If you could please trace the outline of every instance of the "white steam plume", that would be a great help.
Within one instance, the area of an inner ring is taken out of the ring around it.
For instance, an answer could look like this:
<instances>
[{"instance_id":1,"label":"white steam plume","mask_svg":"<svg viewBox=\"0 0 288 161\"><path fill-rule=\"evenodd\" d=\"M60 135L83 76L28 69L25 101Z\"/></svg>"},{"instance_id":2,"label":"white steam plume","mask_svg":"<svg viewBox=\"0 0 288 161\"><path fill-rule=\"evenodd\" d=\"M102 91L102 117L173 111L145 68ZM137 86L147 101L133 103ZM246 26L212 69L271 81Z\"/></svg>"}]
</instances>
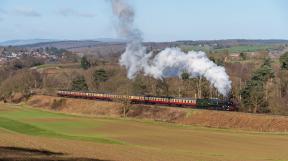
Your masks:
<instances>
[{"instance_id":1,"label":"white steam plume","mask_svg":"<svg viewBox=\"0 0 288 161\"><path fill-rule=\"evenodd\" d=\"M143 58L145 57L146 53L146 49L142 44L142 37L141 33L138 29L134 27L134 16L135 14L133 8L127 4L124 0L111 0L112 7L114 15L116 16L118 21L118 25L116 28L120 36L121 36L125 37L128 41L125 52L121 55L120 62L120 64L125 66L126 67L128 71L128 75L127 75L129 79L133 79L136 76L137 72L142 70L142 66Z\"/></svg>"},{"instance_id":2,"label":"white steam plume","mask_svg":"<svg viewBox=\"0 0 288 161\"><path fill-rule=\"evenodd\" d=\"M134 27L134 16L135 14L133 8L127 4L125 0L111 0L112 7L114 15L117 17L118 24L117 29L119 35L125 37L128 41L125 52L121 55L120 62L121 65L125 66L128 71L127 77L130 79L134 79L138 72L143 71L145 75L150 75L157 79L176 76L180 76L183 71L187 71L192 77L205 77L223 96L227 96L227 95L231 89L231 82L228 75L226 73L224 67L218 66L208 58L204 52L197 52L191 51L187 53L182 52L179 48L168 48L162 51L152 58L152 53L146 53L146 48L142 44L142 38L141 33L138 29Z\"/></svg>"}]
</instances>

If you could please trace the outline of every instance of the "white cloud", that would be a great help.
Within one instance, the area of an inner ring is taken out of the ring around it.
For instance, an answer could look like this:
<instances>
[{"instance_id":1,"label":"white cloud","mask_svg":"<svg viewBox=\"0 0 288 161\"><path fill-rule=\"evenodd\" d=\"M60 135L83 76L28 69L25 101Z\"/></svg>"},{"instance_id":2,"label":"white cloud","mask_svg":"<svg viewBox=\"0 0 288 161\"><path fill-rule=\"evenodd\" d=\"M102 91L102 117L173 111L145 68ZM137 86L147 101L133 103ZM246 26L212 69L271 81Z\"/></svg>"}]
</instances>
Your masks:
<instances>
[{"instance_id":1,"label":"white cloud","mask_svg":"<svg viewBox=\"0 0 288 161\"><path fill-rule=\"evenodd\" d=\"M13 11L13 12L18 15L29 17L40 17L41 15L40 13L35 10L34 10L30 8L18 8Z\"/></svg>"},{"instance_id":2,"label":"white cloud","mask_svg":"<svg viewBox=\"0 0 288 161\"><path fill-rule=\"evenodd\" d=\"M76 16L80 17L93 18L97 15L93 13L81 12L79 12L71 8L66 8L64 9L60 9L58 12L59 14L63 16L68 16L66 17L71 16Z\"/></svg>"},{"instance_id":3,"label":"white cloud","mask_svg":"<svg viewBox=\"0 0 288 161\"><path fill-rule=\"evenodd\" d=\"M96 14L90 13L78 13L79 16L82 17L92 18L96 16Z\"/></svg>"}]
</instances>

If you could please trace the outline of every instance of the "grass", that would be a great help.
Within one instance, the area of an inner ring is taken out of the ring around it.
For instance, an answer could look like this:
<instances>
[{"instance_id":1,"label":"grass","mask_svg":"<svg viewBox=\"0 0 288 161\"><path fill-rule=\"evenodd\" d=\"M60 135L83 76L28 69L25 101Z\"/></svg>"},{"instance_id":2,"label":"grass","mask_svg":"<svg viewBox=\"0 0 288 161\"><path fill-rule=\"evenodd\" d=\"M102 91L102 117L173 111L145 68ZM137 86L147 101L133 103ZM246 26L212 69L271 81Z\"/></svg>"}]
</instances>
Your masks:
<instances>
[{"instance_id":1,"label":"grass","mask_svg":"<svg viewBox=\"0 0 288 161\"><path fill-rule=\"evenodd\" d=\"M249 52L253 52L266 50L271 49L276 49L279 47L276 45L242 45L238 46L234 46L229 48L215 49L216 52L224 52L224 50L228 50L230 52L228 53L232 53Z\"/></svg>"},{"instance_id":2,"label":"grass","mask_svg":"<svg viewBox=\"0 0 288 161\"><path fill-rule=\"evenodd\" d=\"M201 46L187 45L183 45L179 46L182 50L186 52L191 51L203 51L207 53L211 50L211 48L207 46L203 46L205 47Z\"/></svg>"},{"instance_id":3,"label":"grass","mask_svg":"<svg viewBox=\"0 0 288 161\"><path fill-rule=\"evenodd\" d=\"M45 64L37 66L36 67L37 69L52 68L68 68L79 67L80 66L79 63L71 63L67 64Z\"/></svg>"},{"instance_id":4,"label":"grass","mask_svg":"<svg viewBox=\"0 0 288 161\"><path fill-rule=\"evenodd\" d=\"M192 51L190 50L199 51L203 51L207 53L210 51L213 51L218 53L222 53L226 50L228 50L229 53L235 53L246 52L250 52L263 51L271 49L276 49L280 47L277 45L243 45L233 46L228 48L224 48L216 49L210 48L206 46L202 47L203 46L199 46L183 45L185 46L180 46L181 49L185 51Z\"/></svg>"},{"instance_id":5,"label":"grass","mask_svg":"<svg viewBox=\"0 0 288 161\"><path fill-rule=\"evenodd\" d=\"M90 122L86 119L81 119L77 120L75 116L70 116L63 114L53 113L32 109L26 108L22 108L15 111L1 112L0 115L0 127L7 130L23 134L37 136L42 136L60 138L76 140L94 141L99 143L118 144L123 144L125 143L120 141L109 139L102 135L85 135L82 133L77 133L75 129L78 131L88 128L95 128L102 123L97 124ZM58 122L57 119L62 119ZM71 133L75 134L77 135L71 135Z\"/></svg>"},{"instance_id":6,"label":"grass","mask_svg":"<svg viewBox=\"0 0 288 161\"><path fill-rule=\"evenodd\" d=\"M94 147L78 149L78 145L70 148L85 152L85 154L93 154L99 150L103 153L108 156L107 160L130 160L139 160L139 158L147 158L146 160L174 160L189 160L194 157L197 160L237 160L240 156L242 160L264 160L267 158L277 158L279 160L285 160L288 156L286 150L288 147L288 139L287 135L278 135L267 133L260 134L250 132L236 131L229 129L219 129L194 126L186 126L162 122L157 122L149 120L122 119L114 118L97 118L57 113L40 110L23 106L16 106L5 104L0 104L0 128L7 130L15 134L19 133L31 136L31 139L36 136L41 136L41 138L58 138L62 140L76 140L85 141L82 146L95 146L90 144L86 145L87 142L101 143L101 147L95 148L95 151L87 152L87 149L94 149ZM3 137L0 130L0 139L6 140L7 136ZM190 110L189 117L193 117L194 110ZM123 158L119 159L117 153L121 153L121 157L123 152ZM104 147L110 152L105 153ZM116 159L112 157L116 153ZM83 144L80 141L79 146ZM133 153L130 152L133 148Z\"/></svg>"},{"instance_id":7,"label":"grass","mask_svg":"<svg viewBox=\"0 0 288 161\"><path fill-rule=\"evenodd\" d=\"M14 108L16 106L10 105L14 110L4 112L0 112L0 119L8 119L12 121L18 120L18 122L23 124L32 126L36 128L39 127L49 130L49 134L53 131L57 131L57 133L65 134L72 134L70 133L78 134L85 137L91 137L95 136L95 133L88 133L89 129L95 129L100 128L112 123L120 123L125 124L128 122L136 122L142 124L154 126L160 126L168 128L177 129L188 129L199 130L209 132L227 132L231 134L233 133L252 134L259 134L283 135L287 135L287 133L273 132L255 132L251 131L249 132L241 130L222 128L211 128L203 127L195 125L194 126L163 122L157 122L152 120L148 120L142 119L142 120L130 118L107 118L103 117L99 118L88 118L84 116L75 115L71 115L63 113L59 113L41 110L35 109L25 105L17 106L17 108ZM186 117L193 117L193 114L197 113L202 111L191 109L185 109L188 111ZM97 134L98 137L104 137L104 135ZM56 133L48 135L52 136ZM166 108L161 106L160 108Z\"/></svg>"},{"instance_id":8,"label":"grass","mask_svg":"<svg viewBox=\"0 0 288 161\"><path fill-rule=\"evenodd\" d=\"M8 130L24 134L33 135L55 135L55 133L52 133L46 130L44 130L40 128L24 123L17 121L5 118L0 117L0 127L1 127Z\"/></svg>"},{"instance_id":9,"label":"grass","mask_svg":"<svg viewBox=\"0 0 288 161\"><path fill-rule=\"evenodd\" d=\"M76 136L64 134L56 133L58 132L51 131L44 129L25 123L22 122L9 119L0 117L0 127L10 131L28 135L37 136L41 136L50 137L67 139L76 140L91 141L100 143L113 144L125 144L122 142L118 141L101 137L94 137Z\"/></svg>"}]
</instances>

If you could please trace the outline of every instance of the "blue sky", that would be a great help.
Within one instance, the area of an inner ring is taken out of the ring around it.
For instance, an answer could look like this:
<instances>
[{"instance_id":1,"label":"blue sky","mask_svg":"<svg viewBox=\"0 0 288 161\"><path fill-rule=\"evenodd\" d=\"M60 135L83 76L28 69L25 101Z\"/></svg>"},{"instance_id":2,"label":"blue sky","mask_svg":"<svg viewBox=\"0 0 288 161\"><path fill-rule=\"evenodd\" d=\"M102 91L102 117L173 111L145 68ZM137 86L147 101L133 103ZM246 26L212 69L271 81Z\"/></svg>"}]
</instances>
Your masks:
<instances>
[{"instance_id":1,"label":"blue sky","mask_svg":"<svg viewBox=\"0 0 288 161\"><path fill-rule=\"evenodd\" d=\"M288 39L288 0L201 0L127 0L135 9L136 15L135 20L135 24L142 32L145 41L168 41L183 40L226 39L240 38L251 39ZM108 0L0 0L0 41L15 39L32 39L36 38L47 39L85 39L108 38L118 38L114 28L114 23L110 5Z\"/></svg>"}]
</instances>

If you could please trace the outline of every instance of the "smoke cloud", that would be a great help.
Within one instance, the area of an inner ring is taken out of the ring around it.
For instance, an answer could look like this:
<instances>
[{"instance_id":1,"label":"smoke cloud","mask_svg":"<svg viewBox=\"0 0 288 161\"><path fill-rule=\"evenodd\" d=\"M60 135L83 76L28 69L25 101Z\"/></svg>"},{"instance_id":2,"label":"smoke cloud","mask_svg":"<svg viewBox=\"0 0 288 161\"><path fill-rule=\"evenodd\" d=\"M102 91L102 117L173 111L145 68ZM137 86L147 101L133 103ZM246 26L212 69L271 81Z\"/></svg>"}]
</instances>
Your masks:
<instances>
[{"instance_id":1,"label":"smoke cloud","mask_svg":"<svg viewBox=\"0 0 288 161\"><path fill-rule=\"evenodd\" d=\"M120 59L120 64L125 66L127 68L128 72L128 77L129 79L133 79L136 75L138 71L141 71L142 67L142 63L145 57L146 53L146 49L142 44L142 37L141 33L138 29L134 27L134 18L135 14L133 8L129 5L123 0L111 0L112 7L114 15L117 17L117 26L116 28L119 35L123 37L128 41L125 52L122 55Z\"/></svg>"},{"instance_id":2,"label":"smoke cloud","mask_svg":"<svg viewBox=\"0 0 288 161\"><path fill-rule=\"evenodd\" d=\"M132 80L138 73L142 71L146 75L152 76L157 79L160 79L177 76L180 76L183 71L187 71L191 77L203 77L207 79L223 96L227 96L231 89L231 82L226 72L224 67L218 66L208 58L204 52L197 52L191 51L187 53L182 52L179 48L167 48L159 53L153 58L153 53L147 53L145 48L142 44L142 37L141 33L134 25L134 19L135 13L132 7L124 0L111 0L112 7L114 15L117 17L117 26L116 28L119 35L127 39L128 41L125 52L121 56L119 61L121 65L125 66L127 70L127 77Z\"/></svg>"}]
</instances>

